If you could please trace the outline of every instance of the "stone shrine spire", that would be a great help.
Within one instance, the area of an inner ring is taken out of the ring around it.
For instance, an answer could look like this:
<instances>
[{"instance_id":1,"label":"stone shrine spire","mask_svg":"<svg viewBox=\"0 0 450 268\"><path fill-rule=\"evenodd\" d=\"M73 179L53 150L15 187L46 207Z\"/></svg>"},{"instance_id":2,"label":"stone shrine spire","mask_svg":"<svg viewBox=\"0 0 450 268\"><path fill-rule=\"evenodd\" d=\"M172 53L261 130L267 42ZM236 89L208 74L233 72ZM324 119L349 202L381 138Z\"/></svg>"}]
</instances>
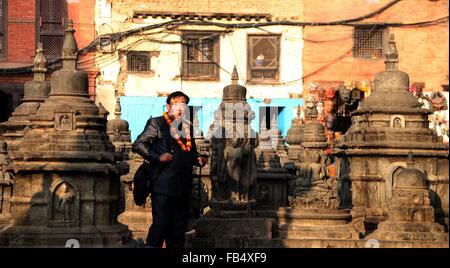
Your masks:
<instances>
[{"instance_id":1,"label":"stone shrine spire","mask_svg":"<svg viewBox=\"0 0 450 268\"><path fill-rule=\"evenodd\" d=\"M74 36L73 21L69 20L64 41L62 50L63 68L57 71L52 75L50 96L62 96L85 97L89 97L88 90L88 77L86 72L79 70L77 70L76 65L78 50L77 44Z\"/></svg>"},{"instance_id":2,"label":"stone shrine spire","mask_svg":"<svg viewBox=\"0 0 450 268\"><path fill-rule=\"evenodd\" d=\"M120 98L119 96L116 100L115 111L115 113L114 113L116 117L116 119L121 119L121 109Z\"/></svg>"},{"instance_id":3,"label":"stone shrine spire","mask_svg":"<svg viewBox=\"0 0 450 268\"><path fill-rule=\"evenodd\" d=\"M47 66L47 60L44 55L43 50L42 43L39 43L36 52L35 58L34 58L32 71L34 74L34 81L45 81L45 75L47 71L46 64Z\"/></svg>"},{"instance_id":4,"label":"stone shrine spire","mask_svg":"<svg viewBox=\"0 0 450 268\"><path fill-rule=\"evenodd\" d=\"M66 69L75 69L76 67L77 54L78 50L77 44L74 35L75 30L73 28L73 20L69 19L67 28L65 31L66 34L62 50L63 68Z\"/></svg>"},{"instance_id":5,"label":"stone shrine spire","mask_svg":"<svg viewBox=\"0 0 450 268\"><path fill-rule=\"evenodd\" d=\"M392 34L391 33L389 42L386 53L385 68L386 71L397 71L398 69L398 51L397 51L395 39L394 34Z\"/></svg>"},{"instance_id":6,"label":"stone shrine spire","mask_svg":"<svg viewBox=\"0 0 450 268\"><path fill-rule=\"evenodd\" d=\"M231 81L232 79L232 85L238 85L239 76L237 70L236 66L235 64L232 72Z\"/></svg>"},{"instance_id":7,"label":"stone shrine spire","mask_svg":"<svg viewBox=\"0 0 450 268\"><path fill-rule=\"evenodd\" d=\"M231 84L224 87L223 92L223 100L226 102L230 102L245 101L246 99L246 95L247 89L243 86L238 84L239 77L236 66L234 66L233 71L231 77Z\"/></svg>"}]
</instances>

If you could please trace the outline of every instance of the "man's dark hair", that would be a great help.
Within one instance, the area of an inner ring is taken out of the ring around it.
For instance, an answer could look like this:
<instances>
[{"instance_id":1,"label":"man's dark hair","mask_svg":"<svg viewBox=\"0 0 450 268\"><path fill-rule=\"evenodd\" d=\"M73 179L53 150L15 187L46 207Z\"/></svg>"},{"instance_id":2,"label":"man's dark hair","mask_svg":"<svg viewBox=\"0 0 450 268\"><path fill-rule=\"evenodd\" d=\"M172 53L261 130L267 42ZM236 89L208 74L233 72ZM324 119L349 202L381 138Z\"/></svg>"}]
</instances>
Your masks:
<instances>
[{"instance_id":1,"label":"man's dark hair","mask_svg":"<svg viewBox=\"0 0 450 268\"><path fill-rule=\"evenodd\" d=\"M188 104L190 99L187 95L180 91L177 91L170 93L167 98L166 101L167 104L170 104L170 100L174 98L176 98L182 96L186 99L186 104Z\"/></svg>"}]
</instances>

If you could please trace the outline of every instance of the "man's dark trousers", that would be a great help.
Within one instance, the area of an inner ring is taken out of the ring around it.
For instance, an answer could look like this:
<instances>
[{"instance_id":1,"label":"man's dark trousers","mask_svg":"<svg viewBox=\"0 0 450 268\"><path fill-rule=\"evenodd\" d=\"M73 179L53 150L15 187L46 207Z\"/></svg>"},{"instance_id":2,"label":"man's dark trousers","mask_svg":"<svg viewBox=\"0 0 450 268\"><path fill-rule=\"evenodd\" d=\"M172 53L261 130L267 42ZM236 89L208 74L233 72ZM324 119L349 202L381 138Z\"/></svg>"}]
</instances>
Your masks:
<instances>
[{"instance_id":1,"label":"man's dark trousers","mask_svg":"<svg viewBox=\"0 0 450 268\"><path fill-rule=\"evenodd\" d=\"M185 241L185 234L189 216L189 196L174 196L158 194L152 194L151 198L152 204L152 212L153 222L149 230L146 243L148 246L161 248L165 239L167 249L168 248L183 248Z\"/></svg>"}]
</instances>

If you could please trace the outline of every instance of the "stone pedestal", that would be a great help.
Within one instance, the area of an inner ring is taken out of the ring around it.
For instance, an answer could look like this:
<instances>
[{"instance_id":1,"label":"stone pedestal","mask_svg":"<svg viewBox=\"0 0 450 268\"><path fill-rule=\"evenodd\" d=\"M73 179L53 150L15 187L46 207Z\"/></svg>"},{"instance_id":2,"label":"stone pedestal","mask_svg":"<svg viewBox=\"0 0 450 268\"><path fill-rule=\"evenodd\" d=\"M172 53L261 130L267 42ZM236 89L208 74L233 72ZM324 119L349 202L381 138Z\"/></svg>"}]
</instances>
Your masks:
<instances>
[{"instance_id":1,"label":"stone pedestal","mask_svg":"<svg viewBox=\"0 0 450 268\"><path fill-rule=\"evenodd\" d=\"M130 165L130 172L127 174L121 177L121 184L122 188L121 190L123 201L124 207L123 211L118 217L118 221L128 226L128 228L132 231L132 235L134 239L139 238L146 239L148 232L149 228L152 223L152 210L150 197L148 198L146 203L142 206L138 206L135 204L132 189L132 184L134 175L139 167L143 162L143 158L138 155L131 154Z\"/></svg>"},{"instance_id":2,"label":"stone pedestal","mask_svg":"<svg viewBox=\"0 0 450 268\"><path fill-rule=\"evenodd\" d=\"M285 239L359 239L359 235L354 228L350 225L351 217L350 210L346 210L307 208L283 208L278 210L277 214L278 224L278 234L280 238Z\"/></svg>"},{"instance_id":3,"label":"stone pedestal","mask_svg":"<svg viewBox=\"0 0 450 268\"><path fill-rule=\"evenodd\" d=\"M288 180L290 179L290 175L286 169L281 167L280 158L276 151L272 147L266 148L259 146L256 151L257 159L257 179L258 183L257 202L257 210L276 210L280 207L283 207L287 205L288 197Z\"/></svg>"}]
</instances>

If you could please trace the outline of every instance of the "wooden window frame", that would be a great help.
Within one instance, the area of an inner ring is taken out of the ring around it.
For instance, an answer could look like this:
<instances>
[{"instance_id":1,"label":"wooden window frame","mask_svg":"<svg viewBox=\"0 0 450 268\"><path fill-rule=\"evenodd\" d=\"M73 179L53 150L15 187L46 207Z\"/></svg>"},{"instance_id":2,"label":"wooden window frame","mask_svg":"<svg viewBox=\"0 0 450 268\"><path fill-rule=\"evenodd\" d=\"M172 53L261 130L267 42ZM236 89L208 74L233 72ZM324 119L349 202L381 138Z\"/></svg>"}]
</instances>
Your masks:
<instances>
[{"instance_id":1,"label":"wooden window frame","mask_svg":"<svg viewBox=\"0 0 450 268\"><path fill-rule=\"evenodd\" d=\"M218 35L221 32L215 31L182 31L182 71L181 76L182 80L197 80L216 81L220 81L220 68L219 70L220 62L220 39ZM188 50L185 40L189 38L196 37L200 38L210 36L213 35L217 35L214 37L212 37L213 41L213 51L212 62L202 61L192 61L193 63L197 63L201 62L206 64L210 64L214 65L214 74L196 75L192 75L188 73L188 54L187 56Z\"/></svg>"},{"instance_id":2,"label":"wooden window frame","mask_svg":"<svg viewBox=\"0 0 450 268\"><path fill-rule=\"evenodd\" d=\"M3 37L0 42L1 47L3 52L0 52L0 59L4 59L7 58L7 54L8 46L7 47L8 42L7 37L8 39L8 26L7 21L8 23L8 1L6 0L0 0L2 3L2 13L1 22L0 33L1 33Z\"/></svg>"},{"instance_id":3,"label":"wooden window frame","mask_svg":"<svg viewBox=\"0 0 450 268\"><path fill-rule=\"evenodd\" d=\"M382 25L374 24L361 24L363 25L358 25L353 27L353 40L352 55L354 58L363 59L368 59L377 60L385 58L386 46L387 48L389 34L388 27ZM373 29L376 31L381 31L382 41L381 39L382 47L380 48L373 48L374 50L379 49L381 49L381 52L379 56L373 57L373 53L371 56L363 54L365 53L361 51L360 52L358 48L362 46L357 44L359 44L364 41L357 38L357 34L358 28L363 29L361 28L366 28L365 31Z\"/></svg>"},{"instance_id":4,"label":"wooden window frame","mask_svg":"<svg viewBox=\"0 0 450 268\"><path fill-rule=\"evenodd\" d=\"M49 59L56 59L61 57L62 47L64 41L65 31L67 26L68 16L68 5L67 1L63 0L62 2L63 6L62 23L62 31L46 31L41 29L42 24L41 9L41 0L36 0L36 38L35 47L37 48L39 43L43 43L44 51L45 56ZM42 41L42 36L61 36L62 40L60 52L55 54L49 54L49 52L45 50L45 45ZM49 22L52 23L58 23L56 22Z\"/></svg>"},{"instance_id":5,"label":"wooden window frame","mask_svg":"<svg viewBox=\"0 0 450 268\"><path fill-rule=\"evenodd\" d=\"M248 34L247 39L247 73L248 81L251 82L267 81L270 82L278 82L280 78L280 66L281 44L281 34ZM253 57L253 50L251 42L251 38L259 38L267 37L272 38L276 38L278 42L277 57L277 67L264 67L256 68L252 66L251 61ZM257 70L275 70L274 78L252 78L252 71Z\"/></svg>"}]
</instances>

